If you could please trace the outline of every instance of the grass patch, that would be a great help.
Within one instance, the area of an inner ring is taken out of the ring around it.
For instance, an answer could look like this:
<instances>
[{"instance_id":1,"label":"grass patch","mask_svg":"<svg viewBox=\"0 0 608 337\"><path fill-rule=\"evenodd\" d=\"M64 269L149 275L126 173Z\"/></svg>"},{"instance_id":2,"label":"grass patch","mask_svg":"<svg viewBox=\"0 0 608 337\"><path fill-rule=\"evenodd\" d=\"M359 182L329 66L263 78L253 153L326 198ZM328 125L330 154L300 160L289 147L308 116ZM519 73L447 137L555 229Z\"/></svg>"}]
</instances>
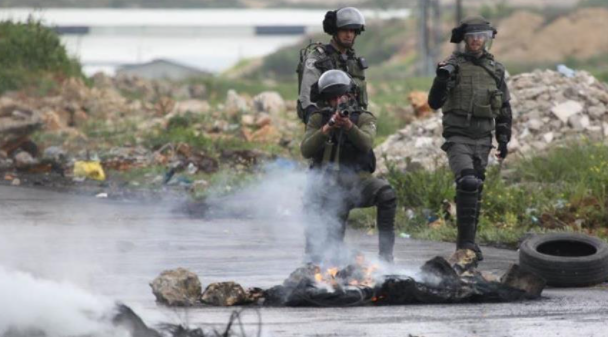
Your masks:
<instances>
[{"instance_id":1,"label":"grass patch","mask_svg":"<svg viewBox=\"0 0 608 337\"><path fill-rule=\"evenodd\" d=\"M137 130L137 126L135 122L122 121L119 123L108 124L105 120L93 119L89 119L82 127L83 133L88 137L90 146L97 148L101 148L105 146L111 147L119 144L122 146L132 146L136 144L137 140L135 135Z\"/></svg>"},{"instance_id":2,"label":"grass patch","mask_svg":"<svg viewBox=\"0 0 608 337\"><path fill-rule=\"evenodd\" d=\"M370 84L374 89L374 94L372 98L373 102L384 106L389 104L394 105L403 105L407 100L407 95L412 91L423 91L428 92L432 84L432 78L428 77L407 77L409 78L397 79L388 81L386 80L370 80Z\"/></svg>"}]
</instances>

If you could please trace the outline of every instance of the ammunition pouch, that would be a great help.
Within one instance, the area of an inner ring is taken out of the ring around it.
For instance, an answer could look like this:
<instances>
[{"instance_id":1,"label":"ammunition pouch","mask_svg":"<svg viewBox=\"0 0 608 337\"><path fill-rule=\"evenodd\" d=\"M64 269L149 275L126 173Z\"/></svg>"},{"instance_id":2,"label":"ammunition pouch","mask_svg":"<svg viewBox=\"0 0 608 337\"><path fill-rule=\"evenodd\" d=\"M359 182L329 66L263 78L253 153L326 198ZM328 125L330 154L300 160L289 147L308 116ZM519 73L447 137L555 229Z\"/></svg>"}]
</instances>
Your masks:
<instances>
[{"instance_id":1,"label":"ammunition pouch","mask_svg":"<svg viewBox=\"0 0 608 337\"><path fill-rule=\"evenodd\" d=\"M472 116L478 118L496 118L500 113L500 108L502 104L502 93L498 90L488 90L488 92L481 95L483 96L473 100L472 105ZM483 97L484 94L488 96ZM488 104L483 104L487 102Z\"/></svg>"}]
</instances>

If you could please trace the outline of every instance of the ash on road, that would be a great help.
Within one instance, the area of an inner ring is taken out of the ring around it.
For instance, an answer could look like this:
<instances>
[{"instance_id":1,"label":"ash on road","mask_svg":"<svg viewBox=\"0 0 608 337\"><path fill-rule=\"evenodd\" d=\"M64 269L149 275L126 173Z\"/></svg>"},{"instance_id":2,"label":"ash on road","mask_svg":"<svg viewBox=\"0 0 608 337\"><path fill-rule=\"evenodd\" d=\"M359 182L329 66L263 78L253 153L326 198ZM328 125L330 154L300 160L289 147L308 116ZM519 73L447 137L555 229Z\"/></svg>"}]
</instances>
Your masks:
<instances>
[{"instance_id":1,"label":"ash on road","mask_svg":"<svg viewBox=\"0 0 608 337\"><path fill-rule=\"evenodd\" d=\"M184 309L178 311L156 305L148 283L163 270L179 267L187 268L198 274L204 286L211 282L233 280L245 286L269 287L279 283L302 262L303 230L286 220L198 220L180 216L170 211L175 206L168 202L152 204L117 202L25 188L0 186L0 266L28 272L40 277L58 280L68 280L96 294L119 300L131 306L150 322L161 319L205 326L223 326L233 309L224 308ZM264 336L416 336L608 336L606 325L608 318L608 288L598 287L575 289L546 289L542 300L522 303L446 305L426 305L391 307L328 308L265 308L261 310ZM406 270L415 269L435 255L447 256L453 251L453 244L400 239L396 246L396 264ZM482 270L506 270L509 264L517 261L517 252L485 247ZM377 237L349 231L347 242L372 256L376 254ZM257 321L253 314L249 324L254 325Z\"/></svg>"}]
</instances>

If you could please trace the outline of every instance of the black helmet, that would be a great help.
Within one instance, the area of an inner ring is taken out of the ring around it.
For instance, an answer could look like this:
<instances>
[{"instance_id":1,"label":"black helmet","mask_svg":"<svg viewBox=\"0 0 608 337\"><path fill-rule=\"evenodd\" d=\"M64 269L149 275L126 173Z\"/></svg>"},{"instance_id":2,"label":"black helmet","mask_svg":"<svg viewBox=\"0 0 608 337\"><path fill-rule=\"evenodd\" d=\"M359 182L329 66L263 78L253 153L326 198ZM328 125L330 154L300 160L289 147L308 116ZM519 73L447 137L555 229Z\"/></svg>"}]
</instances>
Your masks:
<instances>
[{"instance_id":1,"label":"black helmet","mask_svg":"<svg viewBox=\"0 0 608 337\"><path fill-rule=\"evenodd\" d=\"M365 20L363 14L357 9L353 7L346 7L333 11L328 11L323 22L323 27L325 32L330 35L335 35L339 29L354 29L358 35L365 30Z\"/></svg>"},{"instance_id":2,"label":"black helmet","mask_svg":"<svg viewBox=\"0 0 608 337\"><path fill-rule=\"evenodd\" d=\"M350 76L345 72L341 70L329 70L322 74L318 81L318 89L320 94L323 99L327 100L336 97L344 95L352 90L352 80Z\"/></svg>"},{"instance_id":3,"label":"black helmet","mask_svg":"<svg viewBox=\"0 0 608 337\"><path fill-rule=\"evenodd\" d=\"M491 32L491 38L495 37L497 33L496 29L490 25L490 22L481 16L471 16L473 17L468 17L461 21L460 25L452 30L452 33L450 41L452 43L458 43L462 42L466 33L481 32L487 31Z\"/></svg>"}]
</instances>

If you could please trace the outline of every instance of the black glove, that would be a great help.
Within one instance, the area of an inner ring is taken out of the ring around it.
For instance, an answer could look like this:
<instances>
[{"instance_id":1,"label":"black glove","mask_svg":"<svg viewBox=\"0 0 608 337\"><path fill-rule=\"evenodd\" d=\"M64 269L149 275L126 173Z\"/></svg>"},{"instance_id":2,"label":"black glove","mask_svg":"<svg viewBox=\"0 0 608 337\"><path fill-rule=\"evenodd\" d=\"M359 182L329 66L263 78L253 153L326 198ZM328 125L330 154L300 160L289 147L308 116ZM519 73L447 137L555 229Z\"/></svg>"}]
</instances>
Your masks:
<instances>
[{"instance_id":1,"label":"black glove","mask_svg":"<svg viewBox=\"0 0 608 337\"><path fill-rule=\"evenodd\" d=\"M438 77L436 77L433 82L432 86L429 93L428 100L429 105L432 109L437 110L441 108L447 99L448 88L448 84L447 80L443 80Z\"/></svg>"},{"instance_id":2,"label":"black glove","mask_svg":"<svg viewBox=\"0 0 608 337\"><path fill-rule=\"evenodd\" d=\"M506 157L508 153L508 146L507 148L508 143L503 142L499 142L501 143L498 143L498 149L497 149L499 158L504 160Z\"/></svg>"},{"instance_id":3,"label":"black glove","mask_svg":"<svg viewBox=\"0 0 608 337\"><path fill-rule=\"evenodd\" d=\"M495 123L496 123L495 127L496 139L498 143L507 143L510 141L512 133L511 128L512 130L512 114L511 107L509 102L505 102L501 110L501 114L496 118Z\"/></svg>"}]
</instances>

